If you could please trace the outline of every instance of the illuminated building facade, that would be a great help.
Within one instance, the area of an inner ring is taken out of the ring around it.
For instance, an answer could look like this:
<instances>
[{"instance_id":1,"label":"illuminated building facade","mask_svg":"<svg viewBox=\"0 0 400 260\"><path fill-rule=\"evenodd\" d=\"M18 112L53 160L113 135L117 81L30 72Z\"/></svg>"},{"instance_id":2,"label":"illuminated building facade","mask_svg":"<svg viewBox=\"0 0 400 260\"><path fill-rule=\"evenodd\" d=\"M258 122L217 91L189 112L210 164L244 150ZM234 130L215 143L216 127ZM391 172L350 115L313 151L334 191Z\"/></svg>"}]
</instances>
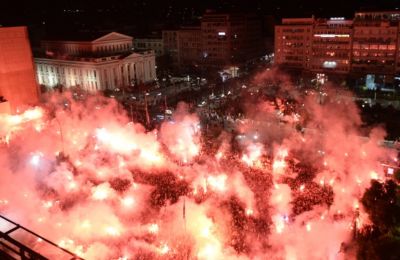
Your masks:
<instances>
[{"instance_id":1,"label":"illuminated building facade","mask_svg":"<svg viewBox=\"0 0 400 260\"><path fill-rule=\"evenodd\" d=\"M308 69L310 65L311 47L314 19L312 18L294 18L292 19L282 19L282 25L275 26L275 63L291 68L302 69Z\"/></svg>"},{"instance_id":2,"label":"illuminated building facade","mask_svg":"<svg viewBox=\"0 0 400 260\"><path fill-rule=\"evenodd\" d=\"M28 105L32 105L37 103L39 99L39 90L35 80L35 76L33 60L26 27L0 27L0 97L2 97L9 102L5 102L1 101L3 109L5 106L9 107L11 111L16 111L23 108Z\"/></svg>"},{"instance_id":3,"label":"illuminated building facade","mask_svg":"<svg viewBox=\"0 0 400 260\"><path fill-rule=\"evenodd\" d=\"M400 19L400 12L360 12L355 14L354 23L352 71L355 75L362 75L366 74L366 84L368 88L375 88L375 83L391 82L396 72L396 54L399 48L397 40L399 32L398 28Z\"/></svg>"},{"instance_id":4,"label":"illuminated building facade","mask_svg":"<svg viewBox=\"0 0 400 260\"><path fill-rule=\"evenodd\" d=\"M114 32L90 40L68 41L43 41L42 45L44 53L38 54L35 58L37 77L38 83L48 87L63 86L67 88L77 86L92 92L100 90L120 88L154 81L156 77L155 64L155 56L154 51L150 50L135 52L132 51L132 37Z\"/></svg>"},{"instance_id":5,"label":"illuminated building facade","mask_svg":"<svg viewBox=\"0 0 400 260\"><path fill-rule=\"evenodd\" d=\"M315 72L324 73L328 73L333 70L337 73L347 73L350 71L351 57L351 49L352 21L339 18L333 18L331 19L320 19L315 21L315 25L313 29L311 49L310 65L309 69Z\"/></svg>"},{"instance_id":6,"label":"illuminated building facade","mask_svg":"<svg viewBox=\"0 0 400 260\"><path fill-rule=\"evenodd\" d=\"M374 83L391 83L395 77L396 73L400 72L399 54L398 50L400 45L398 40L400 15L399 11L391 12L357 12L353 20L346 20L340 17L335 17L328 19L303 18L299 19L283 19L282 24L275 27L275 62L283 68L293 68L314 73L341 74L356 78L363 78L368 86L374 88Z\"/></svg>"}]
</instances>

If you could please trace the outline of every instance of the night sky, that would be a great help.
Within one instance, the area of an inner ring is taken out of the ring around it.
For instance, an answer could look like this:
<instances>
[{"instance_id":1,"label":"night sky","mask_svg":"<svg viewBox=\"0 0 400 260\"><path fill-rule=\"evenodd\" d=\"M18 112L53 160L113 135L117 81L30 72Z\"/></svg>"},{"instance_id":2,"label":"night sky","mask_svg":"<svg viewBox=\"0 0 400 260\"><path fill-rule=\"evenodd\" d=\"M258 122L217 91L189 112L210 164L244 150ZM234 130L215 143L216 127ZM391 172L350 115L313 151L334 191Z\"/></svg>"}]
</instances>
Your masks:
<instances>
[{"instance_id":1,"label":"night sky","mask_svg":"<svg viewBox=\"0 0 400 260\"><path fill-rule=\"evenodd\" d=\"M329 1L319 0L203 0L199 1L179 0L112 0L26 0L24 1L9 1L0 8L0 24L4 26L21 25L27 25L31 28L41 28L48 33L53 34L59 32L99 29L106 30L115 30L134 33L145 34L152 31L158 31L165 28L172 28L180 25L193 24L206 9L227 10L239 10L254 11L261 15L273 15L278 20L282 17L304 17L314 15L320 17L341 16L352 17L355 10L368 9L379 10L400 8L400 0L333 0Z\"/></svg>"}]
</instances>

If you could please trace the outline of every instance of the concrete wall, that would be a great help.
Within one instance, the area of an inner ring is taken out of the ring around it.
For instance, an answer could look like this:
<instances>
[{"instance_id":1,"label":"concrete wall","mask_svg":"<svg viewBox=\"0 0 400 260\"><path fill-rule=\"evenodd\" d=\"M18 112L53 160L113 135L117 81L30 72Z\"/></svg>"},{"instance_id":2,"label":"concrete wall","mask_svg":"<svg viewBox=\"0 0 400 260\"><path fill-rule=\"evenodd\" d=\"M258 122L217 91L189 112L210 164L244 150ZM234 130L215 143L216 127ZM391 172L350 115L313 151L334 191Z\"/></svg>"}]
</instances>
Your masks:
<instances>
[{"instance_id":1,"label":"concrete wall","mask_svg":"<svg viewBox=\"0 0 400 260\"><path fill-rule=\"evenodd\" d=\"M12 111L16 111L30 105L36 104L39 100L39 90L35 80L35 75L31 49L29 43L28 35L26 27L0 27L0 96L4 96L10 103Z\"/></svg>"}]
</instances>

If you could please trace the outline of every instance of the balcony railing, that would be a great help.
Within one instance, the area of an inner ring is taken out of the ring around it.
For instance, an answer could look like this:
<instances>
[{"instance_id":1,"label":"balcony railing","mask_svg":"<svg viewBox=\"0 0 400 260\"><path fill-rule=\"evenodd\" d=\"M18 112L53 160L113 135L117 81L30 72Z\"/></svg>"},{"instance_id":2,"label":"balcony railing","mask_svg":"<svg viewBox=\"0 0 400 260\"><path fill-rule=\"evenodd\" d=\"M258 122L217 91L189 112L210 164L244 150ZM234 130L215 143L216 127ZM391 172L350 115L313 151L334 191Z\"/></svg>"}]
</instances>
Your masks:
<instances>
[{"instance_id":1,"label":"balcony railing","mask_svg":"<svg viewBox=\"0 0 400 260\"><path fill-rule=\"evenodd\" d=\"M67 250L61 247L49 240L26 228L20 225L5 217L0 215L0 223L5 225L0 225L2 227L9 227L9 230L0 230L0 259L19 259L23 260L27 259L36 260L45 260L50 259L36 251L35 251L23 242L12 236L12 234L18 231L18 238L22 234L28 236L36 238L36 241L40 241L40 243L44 243L55 251L59 251L59 254L57 254L57 259L62 259L77 260L82 258Z\"/></svg>"}]
</instances>

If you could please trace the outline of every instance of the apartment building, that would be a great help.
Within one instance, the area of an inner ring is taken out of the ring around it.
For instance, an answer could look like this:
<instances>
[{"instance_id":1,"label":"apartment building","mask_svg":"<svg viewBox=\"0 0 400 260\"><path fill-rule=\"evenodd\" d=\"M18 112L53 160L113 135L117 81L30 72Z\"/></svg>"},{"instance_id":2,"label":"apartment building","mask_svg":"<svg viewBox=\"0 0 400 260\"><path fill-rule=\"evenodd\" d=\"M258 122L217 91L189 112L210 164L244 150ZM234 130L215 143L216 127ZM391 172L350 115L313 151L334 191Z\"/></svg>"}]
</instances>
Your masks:
<instances>
[{"instance_id":1,"label":"apartment building","mask_svg":"<svg viewBox=\"0 0 400 260\"><path fill-rule=\"evenodd\" d=\"M178 40L178 46L177 44L178 52L178 60L180 67L185 67L198 66L201 61L203 57L202 48L202 36L200 27L182 27L178 32L177 36Z\"/></svg>"},{"instance_id":2,"label":"apartment building","mask_svg":"<svg viewBox=\"0 0 400 260\"><path fill-rule=\"evenodd\" d=\"M291 18L291 19L282 19L282 25L277 25L275 28L275 62L288 68L303 69L308 69L310 66L311 50L311 46L313 34L314 18Z\"/></svg>"},{"instance_id":3,"label":"apartment building","mask_svg":"<svg viewBox=\"0 0 400 260\"><path fill-rule=\"evenodd\" d=\"M371 74L387 74L391 75L395 74L396 68L396 55L398 47L399 46L397 40L400 17L400 12L360 12L355 14L354 23L353 48L352 71L358 74L362 74L366 73Z\"/></svg>"},{"instance_id":4,"label":"apartment building","mask_svg":"<svg viewBox=\"0 0 400 260\"><path fill-rule=\"evenodd\" d=\"M177 30L164 30L162 34L165 53L171 56L173 62L175 61L179 64L180 68L185 68L188 66L193 66L204 68L212 68L220 70L233 69L237 72L238 67L255 60L266 54L266 50L264 42L261 19L254 14L240 13L222 13L208 10L202 17L198 26L183 27Z\"/></svg>"},{"instance_id":5,"label":"apartment building","mask_svg":"<svg viewBox=\"0 0 400 260\"><path fill-rule=\"evenodd\" d=\"M220 67L244 64L262 55L264 51L262 35L262 25L260 20L255 15L240 13L226 13L206 12L202 18L201 23L201 29L203 49L203 63L205 66Z\"/></svg>"},{"instance_id":6,"label":"apartment building","mask_svg":"<svg viewBox=\"0 0 400 260\"><path fill-rule=\"evenodd\" d=\"M330 74L335 75L341 74L349 78L365 81L367 87L376 88L377 84L392 83L400 71L399 52L400 43L399 39L400 11L389 11L385 12L356 12L353 20L347 20L341 17L333 17L329 19L304 18L298 19L283 19L282 24L275 27L275 63L284 68L301 70L305 72Z\"/></svg>"},{"instance_id":7,"label":"apartment building","mask_svg":"<svg viewBox=\"0 0 400 260\"><path fill-rule=\"evenodd\" d=\"M312 36L310 64L309 69L316 72L321 72L319 73L334 71L337 73L348 73L350 70L351 60L352 26L353 22L350 20L345 20L341 18L331 19L319 19L315 21Z\"/></svg>"},{"instance_id":8,"label":"apartment building","mask_svg":"<svg viewBox=\"0 0 400 260\"><path fill-rule=\"evenodd\" d=\"M134 49L137 50L152 50L154 51L156 56L159 57L163 55L164 55L164 51L163 40L162 38L149 37L147 38L134 38L133 43Z\"/></svg>"},{"instance_id":9,"label":"apartment building","mask_svg":"<svg viewBox=\"0 0 400 260\"><path fill-rule=\"evenodd\" d=\"M178 34L179 30L163 30L162 33L162 38L164 50L164 53L169 55L175 59L173 60L177 60L178 54Z\"/></svg>"}]
</instances>

